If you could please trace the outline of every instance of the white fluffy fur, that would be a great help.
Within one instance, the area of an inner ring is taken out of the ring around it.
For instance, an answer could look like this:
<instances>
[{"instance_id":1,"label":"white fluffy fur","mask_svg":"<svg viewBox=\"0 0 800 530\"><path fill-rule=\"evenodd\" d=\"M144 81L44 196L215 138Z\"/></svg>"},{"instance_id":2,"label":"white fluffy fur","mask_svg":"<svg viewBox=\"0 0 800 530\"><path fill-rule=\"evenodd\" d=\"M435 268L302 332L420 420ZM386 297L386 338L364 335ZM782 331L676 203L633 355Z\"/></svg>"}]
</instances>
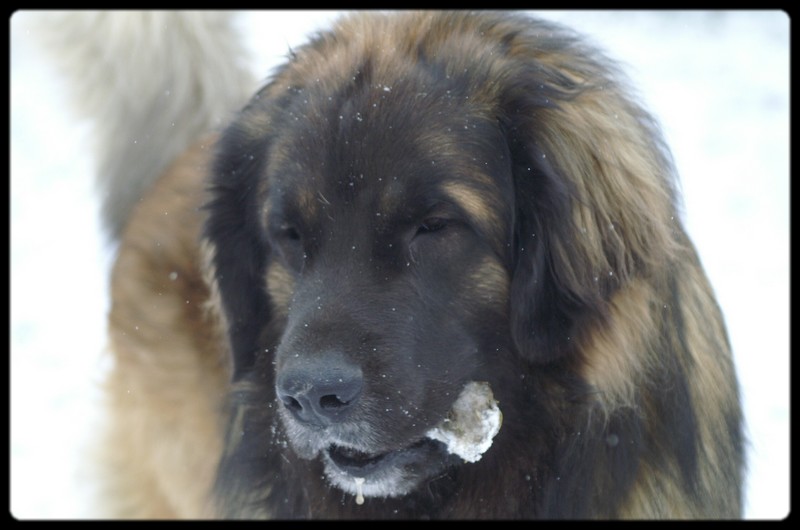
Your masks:
<instances>
[{"instance_id":1,"label":"white fluffy fur","mask_svg":"<svg viewBox=\"0 0 800 530\"><path fill-rule=\"evenodd\" d=\"M41 36L62 70L78 112L93 121L98 184L103 201L103 220L113 238L119 235L133 206L169 163L202 135L218 127L235 109L244 104L255 86L255 81L245 66L244 54L231 14L219 12L129 11L100 12L82 11L52 14L41 26Z\"/></svg>"}]
</instances>

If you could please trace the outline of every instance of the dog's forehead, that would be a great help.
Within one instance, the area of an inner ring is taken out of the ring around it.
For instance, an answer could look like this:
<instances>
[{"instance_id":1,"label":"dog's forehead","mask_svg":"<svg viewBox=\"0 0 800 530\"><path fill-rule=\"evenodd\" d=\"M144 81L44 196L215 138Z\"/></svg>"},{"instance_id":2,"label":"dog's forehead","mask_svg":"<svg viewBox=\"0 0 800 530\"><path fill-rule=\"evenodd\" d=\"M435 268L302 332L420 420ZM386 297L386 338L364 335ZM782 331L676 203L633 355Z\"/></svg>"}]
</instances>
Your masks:
<instances>
[{"instance_id":1,"label":"dog's forehead","mask_svg":"<svg viewBox=\"0 0 800 530\"><path fill-rule=\"evenodd\" d=\"M400 220L410 222L441 201L452 204L496 240L502 240L510 221L501 217L512 199L509 156L494 118L466 105L468 97L455 102L444 90L436 94L415 92L409 102L407 89L393 93L395 82L373 82L336 97L310 89L299 91L292 105L284 110L289 125L271 150L268 173L271 200L292 209L310 223L343 216L359 216L375 227Z\"/></svg>"}]
</instances>

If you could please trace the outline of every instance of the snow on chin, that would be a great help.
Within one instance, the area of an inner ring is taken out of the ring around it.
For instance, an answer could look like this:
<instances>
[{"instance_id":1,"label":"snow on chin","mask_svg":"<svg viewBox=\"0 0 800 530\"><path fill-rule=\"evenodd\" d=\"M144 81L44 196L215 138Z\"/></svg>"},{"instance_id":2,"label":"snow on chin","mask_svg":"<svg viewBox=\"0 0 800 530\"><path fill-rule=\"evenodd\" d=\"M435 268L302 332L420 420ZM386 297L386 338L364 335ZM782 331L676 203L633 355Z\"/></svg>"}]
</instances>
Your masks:
<instances>
[{"instance_id":1,"label":"snow on chin","mask_svg":"<svg viewBox=\"0 0 800 530\"><path fill-rule=\"evenodd\" d=\"M449 453L457 455L467 462L477 462L487 450L491 447L493 439L499 431L502 423L502 414L494 397L490 385L486 382L472 382L467 383L445 419L436 427L426 433L427 437L441 442L445 444Z\"/></svg>"}]
</instances>

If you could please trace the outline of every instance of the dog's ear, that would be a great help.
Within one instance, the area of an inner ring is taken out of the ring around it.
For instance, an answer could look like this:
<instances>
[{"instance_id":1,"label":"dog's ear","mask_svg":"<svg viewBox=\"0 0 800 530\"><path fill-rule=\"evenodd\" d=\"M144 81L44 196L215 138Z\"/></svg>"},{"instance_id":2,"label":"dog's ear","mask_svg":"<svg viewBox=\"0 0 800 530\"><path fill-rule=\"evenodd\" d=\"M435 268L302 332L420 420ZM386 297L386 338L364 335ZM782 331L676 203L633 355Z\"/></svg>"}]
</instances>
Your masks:
<instances>
[{"instance_id":1,"label":"dog's ear","mask_svg":"<svg viewBox=\"0 0 800 530\"><path fill-rule=\"evenodd\" d=\"M222 134L218 142L210 182L211 199L206 206L208 214L203 237L212 251L211 262L215 285L219 292L233 356L233 378L238 379L253 366L264 326L270 321L270 305L264 285L265 271L270 250L260 217L263 198L260 194L259 185L265 170L269 138L262 119L263 109L260 105L251 103Z\"/></svg>"},{"instance_id":2,"label":"dog's ear","mask_svg":"<svg viewBox=\"0 0 800 530\"><path fill-rule=\"evenodd\" d=\"M675 248L675 234L680 228L675 208L674 175L671 159L650 116L628 99L618 78L584 57L559 62L557 66L532 61L516 71L502 96L502 123L512 155L516 203L516 252L510 298L512 335L519 352L534 362L547 362L562 358L582 336L582 322L602 322L607 315L610 298L635 278L650 275L663 268ZM564 71L564 64L575 65L580 71Z\"/></svg>"}]
</instances>

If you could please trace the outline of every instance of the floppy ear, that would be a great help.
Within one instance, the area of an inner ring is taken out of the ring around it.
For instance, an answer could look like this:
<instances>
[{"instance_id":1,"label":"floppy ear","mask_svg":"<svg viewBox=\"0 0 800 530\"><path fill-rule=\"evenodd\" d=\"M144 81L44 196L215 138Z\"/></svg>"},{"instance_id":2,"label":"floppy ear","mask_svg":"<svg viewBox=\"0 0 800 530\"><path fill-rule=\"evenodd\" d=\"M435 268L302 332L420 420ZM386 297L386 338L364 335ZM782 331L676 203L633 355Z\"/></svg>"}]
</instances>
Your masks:
<instances>
[{"instance_id":1,"label":"floppy ear","mask_svg":"<svg viewBox=\"0 0 800 530\"><path fill-rule=\"evenodd\" d=\"M245 109L228 129L224 131L218 143L211 178L211 199L207 205L208 215L204 235L213 250L212 262L215 279L219 292L227 325L233 357L233 377L236 381L254 364L259 341L264 326L270 321L270 305L264 285L265 271L270 249L259 218L261 200L258 185L265 169L269 139L266 131L254 125L264 123L258 119L259 110L252 104Z\"/></svg>"},{"instance_id":2,"label":"floppy ear","mask_svg":"<svg viewBox=\"0 0 800 530\"><path fill-rule=\"evenodd\" d=\"M535 362L549 362L563 357L581 337L587 322L601 322L608 315L608 300L634 278L650 276L663 267L675 248L673 228L679 229L675 211L672 162L652 118L628 99L616 78L585 57L561 59L557 68L539 62L520 68L503 96L503 122L512 155L516 202L516 255L511 290L511 333L520 353ZM565 64L580 63L580 72L564 72Z\"/></svg>"}]
</instances>

